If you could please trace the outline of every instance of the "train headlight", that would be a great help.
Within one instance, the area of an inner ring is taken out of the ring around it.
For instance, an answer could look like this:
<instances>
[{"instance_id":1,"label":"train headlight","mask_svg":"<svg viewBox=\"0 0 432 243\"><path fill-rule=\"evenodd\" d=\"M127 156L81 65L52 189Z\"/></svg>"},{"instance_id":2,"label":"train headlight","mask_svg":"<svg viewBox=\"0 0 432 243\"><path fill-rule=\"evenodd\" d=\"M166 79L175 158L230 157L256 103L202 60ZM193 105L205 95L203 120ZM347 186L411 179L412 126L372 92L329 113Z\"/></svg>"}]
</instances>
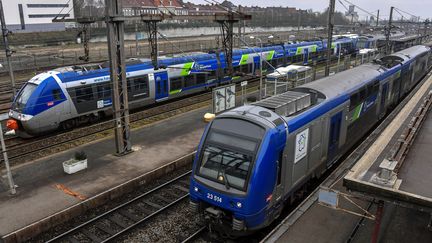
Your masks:
<instances>
[{"instance_id":1,"label":"train headlight","mask_svg":"<svg viewBox=\"0 0 432 243\"><path fill-rule=\"evenodd\" d=\"M21 120L21 114L18 115L18 120Z\"/></svg>"},{"instance_id":2,"label":"train headlight","mask_svg":"<svg viewBox=\"0 0 432 243\"><path fill-rule=\"evenodd\" d=\"M194 187L194 191L197 192L200 190L196 187Z\"/></svg>"},{"instance_id":3,"label":"train headlight","mask_svg":"<svg viewBox=\"0 0 432 243\"><path fill-rule=\"evenodd\" d=\"M236 205L239 209L240 208L242 207L242 203L241 202L237 202Z\"/></svg>"},{"instance_id":4,"label":"train headlight","mask_svg":"<svg viewBox=\"0 0 432 243\"><path fill-rule=\"evenodd\" d=\"M13 116L13 112L11 111L9 111L9 116L12 117Z\"/></svg>"}]
</instances>

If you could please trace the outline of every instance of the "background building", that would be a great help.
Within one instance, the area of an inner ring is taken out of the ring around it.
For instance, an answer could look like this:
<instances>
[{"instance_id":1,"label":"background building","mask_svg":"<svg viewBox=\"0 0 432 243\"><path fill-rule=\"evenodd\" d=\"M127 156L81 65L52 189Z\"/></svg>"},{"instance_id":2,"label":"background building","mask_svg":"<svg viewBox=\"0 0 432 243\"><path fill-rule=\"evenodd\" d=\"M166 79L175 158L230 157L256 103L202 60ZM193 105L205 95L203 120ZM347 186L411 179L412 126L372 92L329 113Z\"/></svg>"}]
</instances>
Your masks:
<instances>
[{"instance_id":1,"label":"background building","mask_svg":"<svg viewBox=\"0 0 432 243\"><path fill-rule=\"evenodd\" d=\"M33 32L61 30L64 30L68 24L62 23L52 23L52 19L56 17L60 18L64 17L72 19L74 14L72 1L66 0L5 0L3 4L6 24L9 30L17 32Z\"/></svg>"}]
</instances>

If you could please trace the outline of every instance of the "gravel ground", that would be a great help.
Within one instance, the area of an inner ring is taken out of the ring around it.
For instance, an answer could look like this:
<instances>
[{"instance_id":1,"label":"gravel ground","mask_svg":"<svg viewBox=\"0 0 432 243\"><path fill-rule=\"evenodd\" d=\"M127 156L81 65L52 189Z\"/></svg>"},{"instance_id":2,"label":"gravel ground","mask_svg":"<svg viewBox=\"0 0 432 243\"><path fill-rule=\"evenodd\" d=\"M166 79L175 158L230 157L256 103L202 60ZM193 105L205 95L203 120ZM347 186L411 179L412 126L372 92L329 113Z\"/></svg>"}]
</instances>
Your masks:
<instances>
[{"instance_id":1,"label":"gravel ground","mask_svg":"<svg viewBox=\"0 0 432 243\"><path fill-rule=\"evenodd\" d=\"M145 185L140 189L124 195L109 202L109 203L93 209L88 210L85 214L79 216L69 221L59 225L44 233L34 238L29 240L28 242L44 242L54 237L55 236L67 231L113 208L138 196L168 181L180 175L185 173L191 169L191 165L177 170L149 183ZM90 227L90 231L92 231Z\"/></svg>"},{"instance_id":2,"label":"gravel ground","mask_svg":"<svg viewBox=\"0 0 432 243\"><path fill-rule=\"evenodd\" d=\"M188 204L189 206L188 200L186 200L173 207L165 213L160 214L152 220L133 231L132 231L125 237L118 239L119 242L162 242L166 243L175 242L180 242L186 238L201 227L202 223L197 215L189 211Z\"/></svg>"}]
</instances>

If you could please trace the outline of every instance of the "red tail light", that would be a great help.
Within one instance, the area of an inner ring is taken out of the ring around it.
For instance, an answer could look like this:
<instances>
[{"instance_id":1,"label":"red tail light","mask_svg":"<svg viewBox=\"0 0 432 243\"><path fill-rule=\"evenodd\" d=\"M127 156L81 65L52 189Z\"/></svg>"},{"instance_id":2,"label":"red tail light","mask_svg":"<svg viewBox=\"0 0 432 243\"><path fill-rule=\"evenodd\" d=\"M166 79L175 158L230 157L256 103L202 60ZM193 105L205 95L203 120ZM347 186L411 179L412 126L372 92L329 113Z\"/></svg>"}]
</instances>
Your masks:
<instances>
[{"instance_id":1,"label":"red tail light","mask_svg":"<svg viewBox=\"0 0 432 243\"><path fill-rule=\"evenodd\" d=\"M19 126L18 127L18 123L17 121L13 119L9 119L8 121L7 119L7 123L6 125L8 129L14 130L18 130Z\"/></svg>"}]
</instances>

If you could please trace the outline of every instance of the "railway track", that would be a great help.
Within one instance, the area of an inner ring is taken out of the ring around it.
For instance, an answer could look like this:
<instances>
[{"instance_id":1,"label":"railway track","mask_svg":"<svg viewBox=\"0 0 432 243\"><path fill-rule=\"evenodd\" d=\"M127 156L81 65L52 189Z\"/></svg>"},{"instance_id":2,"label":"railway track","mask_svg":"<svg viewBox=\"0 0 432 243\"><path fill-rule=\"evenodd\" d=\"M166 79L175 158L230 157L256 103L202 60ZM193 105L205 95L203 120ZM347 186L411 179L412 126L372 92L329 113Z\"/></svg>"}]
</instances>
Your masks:
<instances>
[{"instance_id":1,"label":"railway track","mask_svg":"<svg viewBox=\"0 0 432 243\"><path fill-rule=\"evenodd\" d=\"M158 215L168 210L188 198L189 194L189 177L191 170L145 193L131 199L126 202L91 219L53 238L47 241L48 242L94 242L104 242L111 241L123 236L132 230L144 224Z\"/></svg>"},{"instance_id":2,"label":"railway track","mask_svg":"<svg viewBox=\"0 0 432 243\"><path fill-rule=\"evenodd\" d=\"M188 237L180 242L184 243L188 243L192 242L197 241L202 238L207 234L209 233L208 230L209 229L205 226L203 226L200 228Z\"/></svg>"}]
</instances>

